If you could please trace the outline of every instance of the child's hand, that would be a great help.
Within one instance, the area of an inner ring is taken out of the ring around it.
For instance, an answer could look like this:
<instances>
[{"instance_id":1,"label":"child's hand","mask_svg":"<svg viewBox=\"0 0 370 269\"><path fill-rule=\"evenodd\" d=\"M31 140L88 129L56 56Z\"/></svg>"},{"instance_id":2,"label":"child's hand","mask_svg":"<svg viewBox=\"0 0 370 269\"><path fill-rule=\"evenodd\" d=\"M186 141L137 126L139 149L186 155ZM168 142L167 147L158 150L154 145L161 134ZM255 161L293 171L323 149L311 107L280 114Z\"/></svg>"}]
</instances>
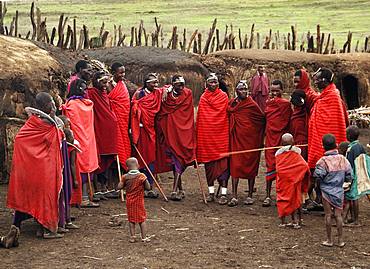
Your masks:
<instances>
[{"instance_id":1,"label":"child's hand","mask_svg":"<svg viewBox=\"0 0 370 269\"><path fill-rule=\"evenodd\" d=\"M118 187L117 185L117 190L123 189L124 185L124 183L123 182L119 182Z\"/></svg>"}]
</instances>

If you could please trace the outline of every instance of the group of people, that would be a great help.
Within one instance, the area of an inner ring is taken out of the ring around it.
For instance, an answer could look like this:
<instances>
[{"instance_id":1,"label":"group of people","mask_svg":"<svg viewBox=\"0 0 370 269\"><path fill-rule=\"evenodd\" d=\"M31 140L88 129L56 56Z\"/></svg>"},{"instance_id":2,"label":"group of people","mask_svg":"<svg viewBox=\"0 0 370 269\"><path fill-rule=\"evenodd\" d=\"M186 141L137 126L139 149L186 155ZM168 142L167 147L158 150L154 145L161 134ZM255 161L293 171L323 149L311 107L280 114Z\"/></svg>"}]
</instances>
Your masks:
<instances>
[{"instance_id":1,"label":"group of people","mask_svg":"<svg viewBox=\"0 0 370 269\"><path fill-rule=\"evenodd\" d=\"M7 206L14 210L13 224L9 233L0 240L1 245L7 248L17 246L21 222L32 217L41 225L38 235L44 238L59 238L70 229L78 229L70 213L70 206L97 207L99 200L123 196L122 188L126 189L126 203L130 228L130 242L135 242L135 223L139 223L143 242L148 242L145 231L145 217L144 196L152 198L159 197L153 185L158 185L155 174L172 171L174 180L169 199L176 201L184 200L183 173L188 166L204 163L208 194L206 202L217 202L221 205L237 206L239 202L238 193L239 179L248 179L248 194L244 204L251 205L255 202L253 197L255 180L260 166L261 152L265 151L266 173L266 196L262 206L272 206L271 190L274 179L276 184L278 214L282 221L281 226L300 228L302 203L309 199L313 205L323 204L327 226L334 208L337 227L341 229L341 210L343 206L343 181L351 182L347 204L353 214L352 222L358 224L358 198L370 190L360 184L354 184L352 169L363 172L358 166L366 160L365 152L358 142L359 131L357 127L348 127L348 118L345 106L333 81L333 72L323 67L314 74L314 83L321 93L314 91L310 86L309 74L303 69L296 71L293 77L295 88L289 101L281 96L285 88L280 80L275 80L270 84L263 66L259 66L256 74L249 82L240 79L235 88L235 97L231 97L219 88L219 78L212 72L206 79L206 87L200 99L196 117L194 111L192 90L186 87L184 76L174 74L170 85L159 87L158 76L154 73L147 74L142 85L131 97L124 81L125 69L121 63L113 63L110 73L104 69L93 71L90 62L82 60L76 64L76 74L71 77L65 102L58 111L50 94L43 92L36 94L35 108L26 108L29 118L16 137L7 201ZM338 154L337 143L345 142L347 137L350 142L346 158ZM232 191L230 200L228 194L228 182L230 175L232 179ZM334 244L328 228L328 240L322 244L329 246ZM285 217L292 215L292 224L286 224ZM219 181L219 191L215 192L214 182ZM340 237L339 246L345 245ZM127 173L121 177L121 171Z\"/></svg>"}]
</instances>

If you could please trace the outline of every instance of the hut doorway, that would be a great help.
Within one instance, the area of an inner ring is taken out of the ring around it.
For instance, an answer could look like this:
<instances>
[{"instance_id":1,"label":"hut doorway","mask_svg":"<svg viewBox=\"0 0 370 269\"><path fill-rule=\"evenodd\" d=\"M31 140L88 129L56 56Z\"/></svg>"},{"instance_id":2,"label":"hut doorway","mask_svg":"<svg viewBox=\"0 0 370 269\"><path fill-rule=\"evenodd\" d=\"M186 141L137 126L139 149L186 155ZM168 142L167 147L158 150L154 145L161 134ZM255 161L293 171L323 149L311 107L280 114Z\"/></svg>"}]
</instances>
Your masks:
<instances>
[{"instance_id":1,"label":"hut doorway","mask_svg":"<svg viewBox=\"0 0 370 269\"><path fill-rule=\"evenodd\" d=\"M342 78L342 89L343 93L348 109L351 110L360 107L359 102L358 82L358 79L352 75L348 75Z\"/></svg>"}]
</instances>

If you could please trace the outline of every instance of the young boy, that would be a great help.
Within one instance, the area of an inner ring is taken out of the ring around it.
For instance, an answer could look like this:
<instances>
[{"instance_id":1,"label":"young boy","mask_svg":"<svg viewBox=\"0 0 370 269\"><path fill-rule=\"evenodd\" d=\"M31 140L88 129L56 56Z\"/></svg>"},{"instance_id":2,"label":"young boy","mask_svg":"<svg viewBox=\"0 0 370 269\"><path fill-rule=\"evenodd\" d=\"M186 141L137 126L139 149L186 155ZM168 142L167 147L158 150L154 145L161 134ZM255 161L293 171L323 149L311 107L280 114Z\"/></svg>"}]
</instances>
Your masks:
<instances>
[{"instance_id":1,"label":"young boy","mask_svg":"<svg viewBox=\"0 0 370 269\"><path fill-rule=\"evenodd\" d=\"M338 153L335 137L331 134L327 134L323 136L322 141L323 147L325 151L324 156L320 158L316 165L316 167L313 175L320 183L320 187L322 194L322 199L325 213L325 217L327 240L322 242L322 246L333 247L333 240L331 230L332 224L331 222L332 212L334 212L338 234L338 247L344 247L345 243L343 240L342 231L343 222L342 217L342 213L344 193L343 184L345 182L350 182L352 179L352 169L350 164L346 158Z\"/></svg>"},{"instance_id":2,"label":"young boy","mask_svg":"<svg viewBox=\"0 0 370 269\"><path fill-rule=\"evenodd\" d=\"M278 150L275 154L276 158L276 182L277 204L278 214L281 220L279 227L292 227L296 229L301 228L301 215L302 193L307 193L308 185L306 182L310 175L308 165L301 155L301 149L295 146L293 136L289 133L285 133L282 137L282 143L283 147ZM285 217L290 215L292 218L292 223L288 225L285 221ZM296 218L296 211L298 215L298 221Z\"/></svg>"},{"instance_id":3,"label":"young boy","mask_svg":"<svg viewBox=\"0 0 370 269\"><path fill-rule=\"evenodd\" d=\"M126 162L128 173L122 176L121 182L118 185L118 189L126 188L126 203L130 232L130 238L129 242L134 244L135 240L135 226L137 222L140 226L142 242L150 242L150 238L146 236L146 227L145 222L146 216L146 212L144 204L144 190L150 190L150 185L145 175L139 171L139 164L136 158L128 158Z\"/></svg>"},{"instance_id":4,"label":"young boy","mask_svg":"<svg viewBox=\"0 0 370 269\"><path fill-rule=\"evenodd\" d=\"M346 134L347 138L350 143L347 152L346 156L351 165L354 172L353 182L352 182L350 190L345 193L345 197L348 202L345 208L345 214L348 213L348 207L351 212L351 220L347 221L354 226L359 226L359 199L361 195L358 191L358 179L356 171L362 167L357 167L356 163L357 163L356 159L362 154L366 154L365 148L359 143L358 138L360 134L360 131L358 127L353 125L346 128Z\"/></svg>"}]
</instances>

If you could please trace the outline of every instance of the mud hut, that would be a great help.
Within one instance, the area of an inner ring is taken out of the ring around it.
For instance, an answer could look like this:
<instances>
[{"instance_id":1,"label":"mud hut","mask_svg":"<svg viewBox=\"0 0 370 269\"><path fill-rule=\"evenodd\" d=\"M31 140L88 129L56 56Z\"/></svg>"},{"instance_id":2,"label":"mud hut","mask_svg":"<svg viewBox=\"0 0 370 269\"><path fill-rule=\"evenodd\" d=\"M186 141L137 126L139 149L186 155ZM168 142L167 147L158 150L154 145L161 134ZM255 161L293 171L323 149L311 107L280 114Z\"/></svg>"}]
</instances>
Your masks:
<instances>
[{"instance_id":1,"label":"mud hut","mask_svg":"<svg viewBox=\"0 0 370 269\"><path fill-rule=\"evenodd\" d=\"M369 84L370 78L370 54L366 53L349 54L327 55L313 54L291 51L263 50L246 49L242 50L230 50L217 52L203 57L202 62L205 67L211 71L220 74L223 83L229 91L233 91L234 85L241 79L250 79L255 75L258 65L264 65L270 80L277 79L282 80L285 85L285 92L287 96L293 89L293 83L292 76L296 70L303 67L310 72L314 72L320 67L326 67L334 71L335 74L334 81L341 93L349 109L351 109L366 105L370 106L370 88Z\"/></svg>"}]
</instances>

